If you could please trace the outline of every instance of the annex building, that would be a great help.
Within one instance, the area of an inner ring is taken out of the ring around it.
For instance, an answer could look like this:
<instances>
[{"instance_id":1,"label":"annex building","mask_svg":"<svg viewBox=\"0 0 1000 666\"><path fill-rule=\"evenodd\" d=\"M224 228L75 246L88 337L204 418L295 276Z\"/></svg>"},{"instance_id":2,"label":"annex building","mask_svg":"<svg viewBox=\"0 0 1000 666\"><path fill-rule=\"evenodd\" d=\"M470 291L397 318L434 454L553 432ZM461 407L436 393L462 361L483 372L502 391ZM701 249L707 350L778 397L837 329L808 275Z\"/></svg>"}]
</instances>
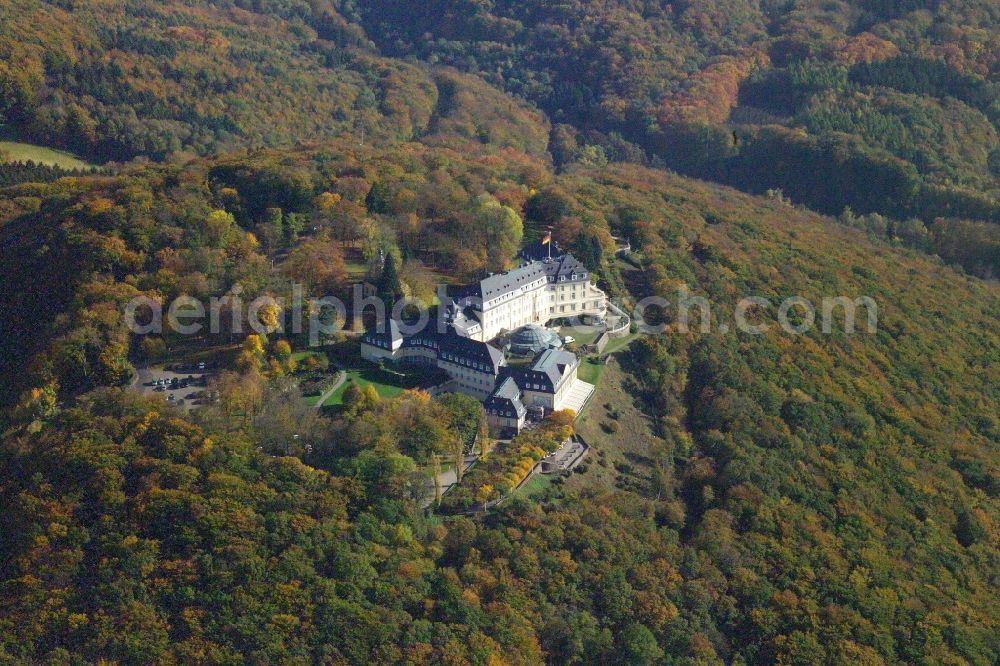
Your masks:
<instances>
[{"instance_id":1,"label":"annex building","mask_svg":"<svg viewBox=\"0 0 1000 666\"><path fill-rule=\"evenodd\" d=\"M370 362L396 362L411 365L428 365L435 366L445 371L451 379L454 390L472 395L484 401L495 390L496 380L506 363L503 352L489 344L457 335L451 329L442 334L432 330L433 326L428 326L425 330L410 336L403 336L396 321L390 320L363 334L361 341L361 357Z\"/></svg>"}]
</instances>

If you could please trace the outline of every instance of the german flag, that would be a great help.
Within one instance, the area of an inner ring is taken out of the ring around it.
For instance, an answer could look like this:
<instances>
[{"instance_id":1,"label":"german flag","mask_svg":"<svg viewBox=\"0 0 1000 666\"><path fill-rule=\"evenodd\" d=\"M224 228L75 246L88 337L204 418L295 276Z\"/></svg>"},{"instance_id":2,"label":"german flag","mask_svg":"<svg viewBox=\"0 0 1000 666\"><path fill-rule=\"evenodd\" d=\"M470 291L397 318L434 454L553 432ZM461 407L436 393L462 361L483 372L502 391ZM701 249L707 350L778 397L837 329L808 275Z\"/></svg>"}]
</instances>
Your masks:
<instances>
[{"instance_id":1,"label":"german flag","mask_svg":"<svg viewBox=\"0 0 1000 666\"><path fill-rule=\"evenodd\" d=\"M544 236L541 242L544 245L551 243L552 239L552 235L551 231L547 231Z\"/></svg>"}]
</instances>

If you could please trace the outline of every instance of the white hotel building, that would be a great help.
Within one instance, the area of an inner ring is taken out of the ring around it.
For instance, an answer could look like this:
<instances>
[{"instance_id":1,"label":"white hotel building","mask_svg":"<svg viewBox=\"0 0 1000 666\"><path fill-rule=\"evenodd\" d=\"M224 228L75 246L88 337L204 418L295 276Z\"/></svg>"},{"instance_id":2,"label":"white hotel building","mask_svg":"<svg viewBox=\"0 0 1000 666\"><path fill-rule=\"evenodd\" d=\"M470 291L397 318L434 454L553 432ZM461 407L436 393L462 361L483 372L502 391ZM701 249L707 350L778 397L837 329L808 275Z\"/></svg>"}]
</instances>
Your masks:
<instances>
[{"instance_id":1,"label":"white hotel building","mask_svg":"<svg viewBox=\"0 0 1000 666\"><path fill-rule=\"evenodd\" d=\"M587 268L571 255L559 253L551 258L545 254L547 246L536 245L522 253L526 260L522 266L502 274L492 275L466 288L449 308L448 319L460 335L483 341L492 340L504 331L512 331L530 324L544 325L553 319L564 318L603 319L607 311L607 300L604 292L591 283Z\"/></svg>"}]
</instances>

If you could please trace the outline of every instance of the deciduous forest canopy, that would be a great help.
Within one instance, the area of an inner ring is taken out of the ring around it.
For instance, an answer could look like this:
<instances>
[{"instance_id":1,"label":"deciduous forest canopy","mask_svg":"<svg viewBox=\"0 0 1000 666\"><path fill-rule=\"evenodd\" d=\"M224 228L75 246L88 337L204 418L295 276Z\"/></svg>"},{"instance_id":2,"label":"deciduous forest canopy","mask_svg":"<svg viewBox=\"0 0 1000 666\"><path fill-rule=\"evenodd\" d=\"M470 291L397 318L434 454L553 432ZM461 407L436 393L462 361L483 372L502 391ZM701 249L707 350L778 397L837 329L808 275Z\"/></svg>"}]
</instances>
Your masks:
<instances>
[{"instance_id":1,"label":"deciduous forest canopy","mask_svg":"<svg viewBox=\"0 0 1000 666\"><path fill-rule=\"evenodd\" d=\"M992 2L635 1L297 1L12 0L0 8L0 122L21 140L72 151L100 168L86 173L27 163L0 164L0 451L0 659L14 663L761 664L996 664L1000 659L1000 156L1000 11ZM869 296L878 303L878 331L786 333L764 312L765 334L682 332L668 309L664 334L637 337L613 355L586 413L575 423L594 449L587 463L536 492L519 492L488 513L453 514L483 501L512 467L563 438L565 415L489 454L437 512L424 510L429 471L483 448L482 406L463 395L380 390L354 379L329 409L311 406L354 343L342 335L309 353L307 334L136 337L122 315L129 298L222 297L238 282L244 297L344 294L360 276L376 280L379 291L432 297L435 282L465 282L510 266L517 244L550 229L621 303L687 291L709 299L716 324L744 297ZM139 367L191 354L219 363L213 403L191 412L132 389ZM618 258L614 239L630 239L632 255Z\"/></svg>"}]
</instances>

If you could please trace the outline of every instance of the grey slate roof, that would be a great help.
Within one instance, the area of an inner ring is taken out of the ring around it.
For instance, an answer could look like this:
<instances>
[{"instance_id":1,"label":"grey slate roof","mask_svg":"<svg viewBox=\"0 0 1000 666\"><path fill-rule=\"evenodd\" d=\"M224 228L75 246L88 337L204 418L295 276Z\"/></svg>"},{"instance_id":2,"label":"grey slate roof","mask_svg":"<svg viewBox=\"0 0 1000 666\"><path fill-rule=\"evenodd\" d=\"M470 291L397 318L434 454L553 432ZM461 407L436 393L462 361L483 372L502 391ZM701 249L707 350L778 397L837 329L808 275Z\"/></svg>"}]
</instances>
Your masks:
<instances>
[{"instance_id":1,"label":"grey slate roof","mask_svg":"<svg viewBox=\"0 0 1000 666\"><path fill-rule=\"evenodd\" d=\"M435 331L433 325L429 325L424 331L420 332L406 338L403 343L404 348L422 347L436 351L440 358L442 353L447 355L444 360L472 367L479 365L485 366L487 371L495 375L499 374L501 368L505 363L504 355L500 350L486 343L457 335L452 331L442 334Z\"/></svg>"},{"instance_id":2,"label":"grey slate roof","mask_svg":"<svg viewBox=\"0 0 1000 666\"><path fill-rule=\"evenodd\" d=\"M587 269L582 263L570 254L563 254L549 258L530 260L521 266L505 273L492 275L469 287L461 296L466 299L470 297L478 298L485 302L514 291L544 276L551 282L558 282L560 277L570 280L583 280L587 278ZM478 308L482 304L476 304Z\"/></svg>"},{"instance_id":3,"label":"grey slate roof","mask_svg":"<svg viewBox=\"0 0 1000 666\"><path fill-rule=\"evenodd\" d=\"M505 378L513 378L522 390L526 390L533 385L540 385L545 392L554 393L559 387L566 369L578 363L577 357L572 353L560 350L549 349L540 353L528 367L521 366L505 367L500 375Z\"/></svg>"},{"instance_id":4,"label":"grey slate roof","mask_svg":"<svg viewBox=\"0 0 1000 666\"><path fill-rule=\"evenodd\" d=\"M454 302L447 307L446 319L450 326L454 328L458 334L464 337L470 337L469 332L474 330L481 329L481 324L474 314L474 310L468 307L462 308L458 307Z\"/></svg>"},{"instance_id":5,"label":"grey slate roof","mask_svg":"<svg viewBox=\"0 0 1000 666\"><path fill-rule=\"evenodd\" d=\"M402 341L403 337L399 329L398 323L393 318L387 321L383 320L377 323L373 329L366 331L362 337L362 342L375 346L387 349L391 349L394 342Z\"/></svg>"},{"instance_id":6,"label":"grey slate roof","mask_svg":"<svg viewBox=\"0 0 1000 666\"><path fill-rule=\"evenodd\" d=\"M586 277L587 269L581 262L571 255L567 254L559 258L558 260L554 259L548 264L546 264L548 275L557 277L564 276L570 280L575 273L578 279L582 279ZM555 268L551 264L556 264Z\"/></svg>"},{"instance_id":7,"label":"grey slate roof","mask_svg":"<svg viewBox=\"0 0 1000 666\"><path fill-rule=\"evenodd\" d=\"M486 301L513 291L540 278L546 274L545 267L541 262L532 262L505 273L493 275L480 281L477 295Z\"/></svg>"},{"instance_id":8,"label":"grey slate roof","mask_svg":"<svg viewBox=\"0 0 1000 666\"><path fill-rule=\"evenodd\" d=\"M509 377L502 381L490 397L485 401L484 406L487 411L499 412L514 411L519 418L523 416L528 412L521 401L522 392L516 383L512 378Z\"/></svg>"},{"instance_id":9,"label":"grey slate roof","mask_svg":"<svg viewBox=\"0 0 1000 666\"><path fill-rule=\"evenodd\" d=\"M554 349L550 349L541 353L534 361L531 366L531 370L537 372L542 372L548 375L552 381L553 385L557 385L565 372L566 368L574 366L578 361L576 355L570 352Z\"/></svg>"}]
</instances>

